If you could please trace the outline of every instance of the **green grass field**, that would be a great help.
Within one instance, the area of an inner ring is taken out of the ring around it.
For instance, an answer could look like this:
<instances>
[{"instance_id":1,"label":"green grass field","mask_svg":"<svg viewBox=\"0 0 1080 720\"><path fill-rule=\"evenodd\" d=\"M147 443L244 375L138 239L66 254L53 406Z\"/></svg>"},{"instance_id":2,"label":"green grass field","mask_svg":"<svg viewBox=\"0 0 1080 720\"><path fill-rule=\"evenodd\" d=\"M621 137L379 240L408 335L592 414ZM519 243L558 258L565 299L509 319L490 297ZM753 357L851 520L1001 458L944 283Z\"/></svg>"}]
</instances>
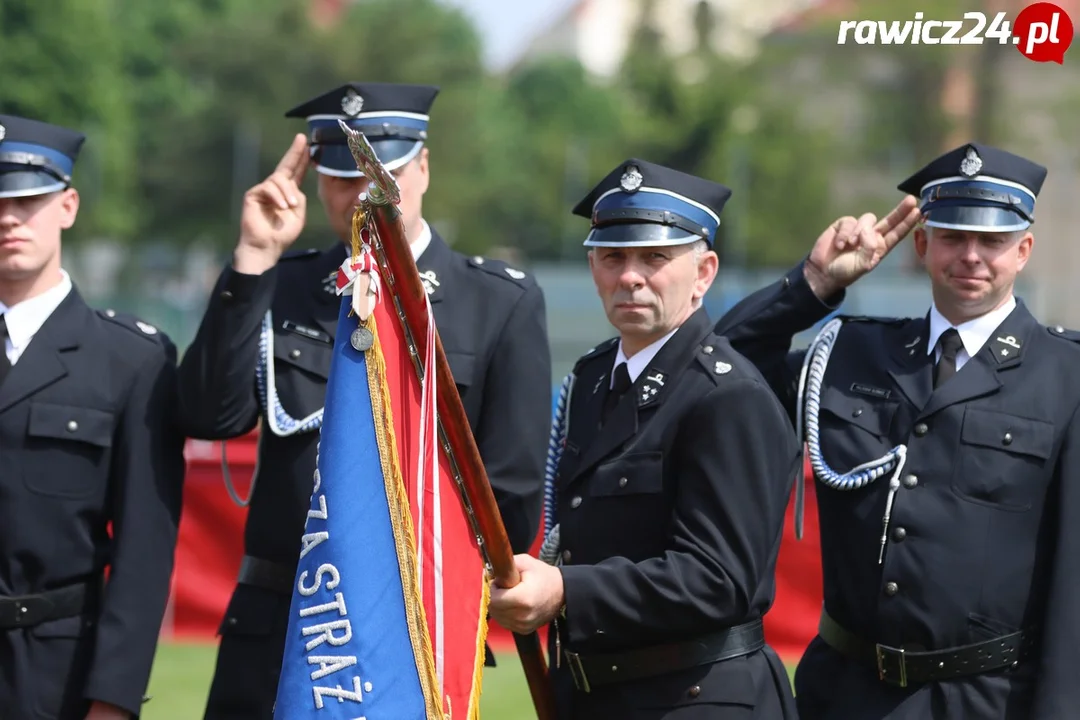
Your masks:
<instances>
[{"instance_id":1,"label":"green grass field","mask_svg":"<svg viewBox=\"0 0 1080 720\"><path fill-rule=\"evenodd\" d=\"M214 667L216 644L193 644L167 643L159 646L148 693L153 699L144 706L143 720L200 720ZM497 657L498 667L485 669L481 708L482 717L497 720L536 720L519 660L513 653L503 653Z\"/></svg>"}]
</instances>

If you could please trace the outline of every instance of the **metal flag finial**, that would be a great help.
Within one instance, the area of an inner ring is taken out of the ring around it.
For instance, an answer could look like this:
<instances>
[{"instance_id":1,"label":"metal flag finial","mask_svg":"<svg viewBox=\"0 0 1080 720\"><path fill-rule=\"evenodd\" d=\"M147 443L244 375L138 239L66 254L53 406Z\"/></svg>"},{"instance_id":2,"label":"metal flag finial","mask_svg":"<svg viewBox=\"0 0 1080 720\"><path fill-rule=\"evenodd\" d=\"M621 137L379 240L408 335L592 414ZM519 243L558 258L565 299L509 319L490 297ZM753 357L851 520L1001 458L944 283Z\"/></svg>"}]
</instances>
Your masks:
<instances>
[{"instance_id":1,"label":"metal flag finial","mask_svg":"<svg viewBox=\"0 0 1080 720\"><path fill-rule=\"evenodd\" d=\"M367 199L372 205L395 204L400 203L400 191L395 179L378 158L374 150L362 132L350 127L343 121L338 119L339 125L346 136L349 148L359 169L371 182L371 186L367 192Z\"/></svg>"}]
</instances>

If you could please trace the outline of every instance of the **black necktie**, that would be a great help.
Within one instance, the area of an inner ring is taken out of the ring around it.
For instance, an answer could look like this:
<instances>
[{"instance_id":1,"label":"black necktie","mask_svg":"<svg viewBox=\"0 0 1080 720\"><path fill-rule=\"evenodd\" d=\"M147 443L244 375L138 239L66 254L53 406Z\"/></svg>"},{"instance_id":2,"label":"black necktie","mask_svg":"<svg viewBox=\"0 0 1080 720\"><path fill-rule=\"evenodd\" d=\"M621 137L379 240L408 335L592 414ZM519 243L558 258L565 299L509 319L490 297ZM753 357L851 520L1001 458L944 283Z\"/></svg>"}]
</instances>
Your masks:
<instances>
[{"instance_id":1,"label":"black necktie","mask_svg":"<svg viewBox=\"0 0 1080 720\"><path fill-rule=\"evenodd\" d=\"M622 362L615 369L613 375L613 385L609 390L605 397L601 423L605 422L609 415L616 405L621 396L629 389L632 384L629 375L626 362Z\"/></svg>"},{"instance_id":2,"label":"black necktie","mask_svg":"<svg viewBox=\"0 0 1080 720\"><path fill-rule=\"evenodd\" d=\"M956 362L958 352L964 346L958 331L954 328L949 328L939 339L941 350L941 357L936 367L934 387L937 388L957 373Z\"/></svg>"},{"instance_id":3,"label":"black necktie","mask_svg":"<svg viewBox=\"0 0 1080 720\"><path fill-rule=\"evenodd\" d=\"M0 386L2 384L12 367L7 354L7 343L8 333L5 316L0 313Z\"/></svg>"}]
</instances>

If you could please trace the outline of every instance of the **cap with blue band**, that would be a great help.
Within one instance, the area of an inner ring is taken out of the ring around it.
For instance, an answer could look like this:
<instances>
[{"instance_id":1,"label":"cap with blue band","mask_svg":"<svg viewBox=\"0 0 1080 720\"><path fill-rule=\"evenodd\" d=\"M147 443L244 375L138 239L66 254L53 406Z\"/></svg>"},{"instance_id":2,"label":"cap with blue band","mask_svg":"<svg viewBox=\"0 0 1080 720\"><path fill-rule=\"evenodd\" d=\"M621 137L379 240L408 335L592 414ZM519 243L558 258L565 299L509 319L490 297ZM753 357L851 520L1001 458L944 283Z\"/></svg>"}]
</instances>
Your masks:
<instances>
[{"instance_id":1,"label":"cap with blue band","mask_svg":"<svg viewBox=\"0 0 1080 720\"><path fill-rule=\"evenodd\" d=\"M643 247L680 245L703 240L713 247L720 224L720 214L732 191L725 186L643 160L629 159L611 171L573 210L574 214L591 219L592 229L583 244L588 247Z\"/></svg>"},{"instance_id":2,"label":"cap with blue band","mask_svg":"<svg viewBox=\"0 0 1080 720\"><path fill-rule=\"evenodd\" d=\"M936 159L898 186L901 191L918 196L926 226L972 232L1009 232L1025 230L1034 222L1036 199L1047 174L1046 168L1019 156L987 145L970 143L953 150Z\"/></svg>"},{"instance_id":3,"label":"cap with blue band","mask_svg":"<svg viewBox=\"0 0 1080 720\"><path fill-rule=\"evenodd\" d=\"M65 128L34 120L16 116L0 114L0 198L27 197L46 194L63 190L70 186L75 163L86 137L82 134Z\"/></svg>"},{"instance_id":4,"label":"cap with blue band","mask_svg":"<svg viewBox=\"0 0 1080 720\"><path fill-rule=\"evenodd\" d=\"M430 108L439 91L438 87L383 83L349 83L304 103L286 113L286 117L305 119L308 125L312 157L318 172L335 177L359 177L363 174L358 170L338 121L342 120L351 127L364 133L379 159L388 170L394 170L406 164L418 155L427 140Z\"/></svg>"}]
</instances>

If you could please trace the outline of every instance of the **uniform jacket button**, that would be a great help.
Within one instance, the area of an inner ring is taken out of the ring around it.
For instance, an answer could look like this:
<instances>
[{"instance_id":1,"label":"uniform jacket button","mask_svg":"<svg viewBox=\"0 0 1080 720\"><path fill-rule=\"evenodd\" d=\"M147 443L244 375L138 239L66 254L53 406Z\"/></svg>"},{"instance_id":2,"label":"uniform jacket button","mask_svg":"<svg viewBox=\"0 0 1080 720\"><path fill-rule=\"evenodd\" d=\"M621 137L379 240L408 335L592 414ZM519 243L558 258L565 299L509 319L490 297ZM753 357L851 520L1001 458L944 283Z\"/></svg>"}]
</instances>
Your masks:
<instances>
[{"instance_id":1,"label":"uniform jacket button","mask_svg":"<svg viewBox=\"0 0 1080 720\"><path fill-rule=\"evenodd\" d=\"M688 690L688 695L692 698L696 698L701 694L701 689L699 685L695 685Z\"/></svg>"},{"instance_id":2,"label":"uniform jacket button","mask_svg":"<svg viewBox=\"0 0 1080 720\"><path fill-rule=\"evenodd\" d=\"M896 542L902 542L906 537L907 533L906 529L902 527L897 527L894 531L893 535Z\"/></svg>"},{"instance_id":3,"label":"uniform jacket button","mask_svg":"<svg viewBox=\"0 0 1080 720\"><path fill-rule=\"evenodd\" d=\"M233 293L229 290L223 290L220 294L220 299L227 301L233 299Z\"/></svg>"},{"instance_id":4,"label":"uniform jacket button","mask_svg":"<svg viewBox=\"0 0 1080 720\"><path fill-rule=\"evenodd\" d=\"M301 354L301 352L299 349L295 349L290 352L290 356L294 359L299 358Z\"/></svg>"},{"instance_id":5,"label":"uniform jacket button","mask_svg":"<svg viewBox=\"0 0 1080 720\"><path fill-rule=\"evenodd\" d=\"M562 560L564 564L571 564L572 555L570 550L564 550L562 553Z\"/></svg>"},{"instance_id":6,"label":"uniform jacket button","mask_svg":"<svg viewBox=\"0 0 1080 720\"><path fill-rule=\"evenodd\" d=\"M621 477L618 483L620 487L625 487L628 483L628 479L625 477Z\"/></svg>"},{"instance_id":7,"label":"uniform jacket button","mask_svg":"<svg viewBox=\"0 0 1080 720\"><path fill-rule=\"evenodd\" d=\"M863 409L861 408L857 408L852 412L852 416L858 418L856 417L860 417L863 413Z\"/></svg>"},{"instance_id":8,"label":"uniform jacket button","mask_svg":"<svg viewBox=\"0 0 1080 720\"><path fill-rule=\"evenodd\" d=\"M582 498L579 496L575 496L570 503L570 508L574 509L578 508L582 502Z\"/></svg>"},{"instance_id":9,"label":"uniform jacket button","mask_svg":"<svg viewBox=\"0 0 1080 720\"><path fill-rule=\"evenodd\" d=\"M886 595L891 596L895 596L899 591L899 587L897 583L893 582L888 582L885 586L885 591Z\"/></svg>"},{"instance_id":10,"label":"uniform jacket button","mask_svg":"<svg viewBox=\"0 0 1080 720\"><path fill-rule=\"evenodd\" d=\"M1011 433L1007 432L1003 437L1002 442L1005 445L1009 445L1013 442L1013 437Z\"/></svg>"},{"instance_id":11,"label":"uniform jacket button","mask_svg":"<svg viewBox=\"0 0 1080 720\"><path fill-rule=\"evenodd\" d=\"M67 423L67 428L68 432L74 432L78 430L78 422L72 420Z\"/></svg>"},{"instance_id":12,"label":"uniform jacket button","mask_svg":"<svg viewBox=\"0 0 1080 720\"><path fill-rule=\"evenodd\" d=\"M921 437L925 436L928 432L928 426L924 423L918 423L914 428L914 433L917 437Z\"/></svg>"},{"instance_id":13,"label":"uniform jacket button","mask_svg":"<svg viewBox=\"0 0 1080 720\"><path fill-rule=\"evenodd\" d=\"M909 474L904 478L903 483L906 488L911 489L915 488L918 484L918 480L917 476L913 474Z\"/></svg>"}]
</instances>

